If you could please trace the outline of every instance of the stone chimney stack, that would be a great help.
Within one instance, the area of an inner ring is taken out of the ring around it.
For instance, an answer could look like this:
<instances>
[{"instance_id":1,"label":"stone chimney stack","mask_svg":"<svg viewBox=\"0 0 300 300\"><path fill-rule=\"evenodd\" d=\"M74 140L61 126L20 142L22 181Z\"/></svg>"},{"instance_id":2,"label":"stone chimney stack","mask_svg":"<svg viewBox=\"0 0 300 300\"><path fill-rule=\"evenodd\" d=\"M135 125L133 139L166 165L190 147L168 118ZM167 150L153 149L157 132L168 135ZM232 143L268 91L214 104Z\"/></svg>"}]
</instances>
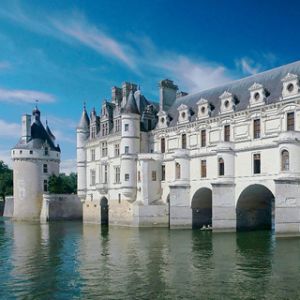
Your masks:
<instances>
[{"instance_id":1,"label":"stone chimney stack","mask_svg":"<svg viewBox=\"0 0 300 300\"><path fill-rule=\"evenodd\" d=\"M31 115L25 114L22 117L22 133L21 131L22 136L22 140L26 142L26 144L29 140L31 136Z\"/></svg>"},{"instance_id":2,"label":"stone chimney stack","mask_svg":"<svg viewBox=\"0 0 300 300\"><path fill-rule=\"evenodd\" d=\"M133 83L124 82L122 85L122 106L124 106L126 104L130 91L134 92L132 93L134 94L137 89L137 85Z\"/></svg>"},{"instance_id":3,"label":"stone chimney stack","mask_svg":"<svg viewBox=\"0 0 300 300\"><path fill-rule=\"evenodd\" d=\"M121 103L122 99L122 88L120 88L115 86L113 87L112 88L112 103L119 104Z\"/></svg>"},{"instance_id":4,"label":"stone chimney stack","mask_svg":"<svg viewBox=\"0 0 300 300\"><path fill-rule=\"evenodd\" d=\"M172 80L166 79L161 81L160 81L159 85L160 91L160 111L167 111L175 101L176 99L176 95L178 88L178 86L174 84Z\"/></svg>"}]
</instances>

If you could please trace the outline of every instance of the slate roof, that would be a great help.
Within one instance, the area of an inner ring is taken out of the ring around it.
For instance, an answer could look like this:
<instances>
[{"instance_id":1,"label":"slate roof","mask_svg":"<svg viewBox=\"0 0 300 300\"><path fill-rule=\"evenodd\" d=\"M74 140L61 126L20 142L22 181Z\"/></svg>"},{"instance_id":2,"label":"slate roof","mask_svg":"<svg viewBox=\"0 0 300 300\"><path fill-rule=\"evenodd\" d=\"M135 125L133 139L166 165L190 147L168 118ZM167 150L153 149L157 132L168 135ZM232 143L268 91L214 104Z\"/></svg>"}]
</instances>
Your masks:
<instances>
[{"instance_id":1,"label":"slate roof","mask_svg":"<svg viewBox=\"0 0 300 300\"><path fill-rule=\"evenodd\" d=\"M60 147L55 145L53 140L52 137L47 131L40 120L40 112L37 108L33 111L34 119L34 120L31 126L31 136L27 144L24 140L20 139L16 146L13 148L20 149L41 149L44 145L46 141L50 149L51 150L60 152ZM51 133L50 128L49 131Z\"/></svg>"},{"instance_id":2,"label":"slate roof","mask_svg":"<svg viewBox=\"0 0 300 300\"><path fill-rule=\"evenodd\" d=\"M231 93L237 98L238 102L236 106L236 111L245 110L249 104L250 93L248 89L255 83L262 84L264 88L268 91L268 95L266 99L267 104L279 101L282 91L282 84L281 79L289 73L295 74L300 76L300 61L292 63L260 73L213 88L205 90L179 98L176 100L167 112L171 119L170 126L177 126L178 114L177 108L182 104L187 105L195 114L191 117L191 121L196 120L197 104L201 97L205 99L216 108L212 112L212 117L218 115L220 110L220 105L221 103L219 97L225 90Z\"/></svg>"},{"instance_id":3,"label":"slate roof","mask_svg":"<svg viewBox=\"0 0 300 300\"><path fill-rule=\"evenodd\" d=\"M136 102L135 98L132 91L130 91L130 93L128 97L128 99L125 105L122 109L122 113L128 113L139 114L139 111Z\"/></svg>"},{"instance_id":4,"label":"slate roof","mask_svg":"<svg viewBox=\"0 0 300 300\"><path fill-rule=\"evenodd\" d=\"M80 121L79 120L78 128L80 128L89 130L90 121L86 110L85 105L84 107Z\"/></svg>"}]
</instances>

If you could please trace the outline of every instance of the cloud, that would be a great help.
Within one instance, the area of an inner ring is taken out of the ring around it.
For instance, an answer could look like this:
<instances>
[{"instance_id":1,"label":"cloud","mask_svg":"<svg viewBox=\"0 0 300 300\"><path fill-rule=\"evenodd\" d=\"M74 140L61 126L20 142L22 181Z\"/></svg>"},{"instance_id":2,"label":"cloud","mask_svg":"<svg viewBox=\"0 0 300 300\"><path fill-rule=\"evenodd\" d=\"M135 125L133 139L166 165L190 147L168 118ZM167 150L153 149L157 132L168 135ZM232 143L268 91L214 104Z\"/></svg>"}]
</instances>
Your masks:
<instances>
[{"instance_id":1,"label":"cloud","mask_svg":"<svg viewBox=\"0 0 300 300\"><path fill-rule=\"evenodd\" d=\"M61 173L70 174L71 172L75 172L76 174L77 170L76 159L65 159L67 160L62 160L60 166L60 171Z\"/></svg>"},{"instance_id":2,"label":"cloud","mask_svg":"<svg viewBox=\"0 0 300 300\"><path fill-rule=\"evenodd\" d=\"M33 103L37 100L42 103L51 103L55 102L55 97L51 94L33 90L24 90L10 89L0 88L0 102L19 103Z\"/></svg>"},{"instance_id":3,"label":"cloud","mask_svg":"<svg viewBox=\"0 0 300 300\"><path fill-rule=\"evenodd\" d=\"M249 75L249 74L252 75L257 73L261 71L262 70L262 66L260 64L256 63L250 58L245 57L238 60L236 60L236 64L237 68L240 68L243 73Z\"/></svg>"},{"instance_id":4,"label":"cloud","mask_svg":"<svg viewBox=\"0 0 300 300\"><path fill-rule=\"evenodd\" d=\"M52 24L57 30L66 35L76 40L82 44L94 50L100 54L112 57L114 57L124 63L132 69L135 65L134 60L129 53L131 52L131 48L123 44L106 34L96 26L88 22L87 19L81 14L77 13L72 16L68 18L64 17L60 19L56 18L51 19Z\"/></svg>"},{"instance_id":5,"label":"cloud","mask_svg":"<svg viewBox=\"0 0 300 300\"><path fill-rule=\"evenodd\" d=\"M194 60L183 55L173 54L173 55L161 58L158 65L155 67L168 71L171 77L177 81L185 88L190 92L194 92L200 90L214 87L215 86L223 84L233 79L225 67L212 62Z\"/></svg>"},{"instance_id":6,"label":"cloud","mask_svg":"<svg viewBox=\"0 0 300 300\"><path fill-rule=\"evenodd\" d=\"M6 137L19 138L21 133L21 127L19 124L15 123L9 123L1 119L0 120L0 137Z\"/></svg>"}]
</instances>

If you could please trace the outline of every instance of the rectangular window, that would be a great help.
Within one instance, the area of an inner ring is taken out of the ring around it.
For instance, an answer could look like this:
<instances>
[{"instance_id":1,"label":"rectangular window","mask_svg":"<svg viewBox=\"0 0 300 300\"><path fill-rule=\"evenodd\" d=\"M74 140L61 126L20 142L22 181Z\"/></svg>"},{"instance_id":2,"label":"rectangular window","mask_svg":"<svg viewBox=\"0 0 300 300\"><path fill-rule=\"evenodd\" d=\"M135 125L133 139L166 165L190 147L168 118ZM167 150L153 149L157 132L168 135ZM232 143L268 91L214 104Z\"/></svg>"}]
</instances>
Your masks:
<instances>
[{"instance_id":1,"label":"rectangular window","mask_svg":"<svg viewBox=\"0 0 300 300\"><path fill-rule=\"evenodd\" d=\"M254 154L253 159L254 170L254 174L260 174L261 172L261 163L260 154Z\"/></svg>"},{"instance_id":2,"label":"rectangular window","mask_svg":"<svg viewBox=\"0 0 300 300\"><path fill-rule=\"evenodd\" d=\"M124 127L124 131L128 131L129 129L129 124L125 124Z\"/></svg>"},{"instance_id":3,"label":"rectangular window","mask_svg":"<svg viewBox=\"0 0 300 300\"><path fill-rule=\"evenodd\" d=\"M219 158L218 162L219 164L219 176L224 176L225 172L225 169L224 162L223 158Z\"/></svg>"},{"instance_id":4,"label":"rectangular window","mask_svg":"<svg viewBox=\"0 0 300 300\"><path fill-rule=\"evenodd\" d=\"M205 147L206 145L206 130L201 130L201 147Z\"/></svg>"},{"instance_id":5,"label":"rectangular window","mask_svg":"<svg viewBox=\"0 0 300 300\"><path fill-rule=\"evenodd\" d=\"M124 181L129 181L129 174L127 172L124 177L126 177L124 179L126 180Z\"/></svg>"},{"instance_id":6,"label":"rectangular window","mask_svg":"<svg viewBox=\"0 0 300 300\"><path fill-rule=\"evenodd\" d=\"M230 125L225 125L224 128L224 141L229 142L230 140Z\"/></svg>"},{"instance_id":7,"label":"rectangular window","mask_svg":"<svg viewBox=\"0 0 300 300\"><path fill-rule=\"evenodd\" d=\"M106 164L104 167L104 184L107 184L108 182L108 167Z\"/></svg>"},{"instance_id":8,"label":"rectangular window","mask_svg":"<svg viewBox=\"0 0 300 300\"><path fill-rule=\"evenodd\" d=\"M90 185L93 186L95 185L96 179L96 175L95 170L90 170Z\"/></svg>"},{"instance_id":9,"label":"rectangular window","mask_svg":"<svg viewBox=\"0 0 300 300\"><path fill-rule=\"evenodd\" d=\"M206 160L201 160L201 178L206 178L207 174L207 171Z\"/></svg>"},{"instance_id":10,"label":"rectangular window","mask_svg":"<svg viewBox=\"0 0 300 300\"><path fill-rule=\"evenodd\" d=\"M175 166L175 177L176 179L180 179L181 175L181 168L179 163L176 163Z\"/></svg>"},{"instance_id":11,"label":"rectangular window","mask_svg":"<svg viewBox=\"0 0 300 300\"><path fill-rule=\"evenodd\" d=\"M47 156L49 155L49 150L47 146L44 150L44 155Z\"/></svg>"},{"instance_id":12,"label":"rectangular window","mask_svg":"<svg viewBox=\"0 0 300 300\"><path fill-rule=\"evenodd\" d=\"M91 161L95 161L95 149L91 149Z\"/></svg>"},{"instance_id":13,"label":"rectangular window","mask_svg":"<svg viewBox=\"0 0 300 300\"><path fill-rule=\"evenodd\" d=\"M287 131L294 131L295 125L295 121L294 112L289 112L291 113L287 113Z\"/></svg>"},{"instance_id":14,"label":"rectangular window","mask_svg":"<svg viewBox=\"0 0 300 300\"><path fill-rule=\"evenodd\" d=\"M165 153L165 138L161 138L161 153Z\"/></svg>"},{"instance_id":15,"label":"rectangular window","mask_svg":"<svg viewBox=\"0 0 300 300\"><path fill-rule=\"evenodd\" d=\"M116 167L115 170L115 183L118 183L119 185L120 181L120 167Z\"/></svg>"},{"instance_id":16,"label":"rectangular window","mask_svg":"<svg viewBox=\"0 0 300 300\"><path fill-rule=\"evenodd\" d=\"M48 181L46 180L44 180L43 184L43 188L44 192L48 192Z\"/></svg>"},{"instance_id":17,"label":"rectangular window","mask_svg":"<svg viewBox=\"0 0 300 300\"><path fill-rule=\"evenodd\" d=\"M255 119L253 122L253 127L254 133L253 131L254 139L256 139L260 138L260 132L261 128L260 123L260 119Z\"/></svg>"},{"instance_id":18,"label":"rectangular window","mask_svg":"<svg viewBox=\"0 0 300 300\"><path fill-rule=\"evenodd\" d=\"M165 165L162 165L162 176L161 180L164 181L165 181Z\"/></svg>"},{"instance_id":19,"label":"rectangular window","mask_svg":"<svg viewBox=\"0 0 300 300\"><path fill-rule=\"evenodd\" d=\"M121 194L119 192L118 197L118 202L120 205L121 201Z\"/></svg>"},{"instance_id":20,"label":"rectangular window","mask_svg":"<svg viewBox=\"0 0 300 300\"><path fill-rule=\"evenodd\" d=\"M156 171L152 171L152 181L156 181Z\"/></svg>"},{"instance_id":21,"label":"rectangular window","mask_svg":"<svg viewBox=\"0 0 300 300\"><path fill-rule=\"evenodd\" d=\"M102 147L102 157L108 156L107 155L107 142L103 142L101 143Z\"/></svg>"},{"instance_id":22,"label":"rectangular window","mask_svg":"<svg viewBox=\"0 0 300 300\"><path fill-rule=\"evenodd\" d=\"M96 127L94 126L92 126L91 131L91 137L92 139L95 138L96 134Z\"/></svg>"},{"instance_id":23,"label":"rectangular window","mask_svg":"<svg viewBox=\"0 0 300 300\"><path fill-rule=\"evenodd\" d=\"M182 149L186 149L187 148L186 135L187 134L182 134L181 138L182 140Z\"/></svg>"},{"instance_id":24,"label":"rectangular window","mask_svg":"<svg viewBox=\"0 0 300 300\"><path fill-rule=\"evenodd\" d=\"M125 146L125 154L129 154L129 146Z\"/></svg>"},{"instance_id":25,"label":"rectangular window","mask_svg":"<svg viewBox=\"0 0 300 300\"><path fill-rule=\"evenodd\" d=\"M47 164L43 164L43 173L48 173L48 165Z\"/></svg>"},{"instance_id":26,"label":"rectangular window","mask_svg":"<svg viewBox=\"0 0 300 300\"><path fill-rule=\"evenodd\" d=\"M34 154L33 153L32 149L31 151L30 149L30 155Z\"/></svg>"},{"instance_id":27,"label":"rectangular window","mask_svg":"<svg viewBox=\"0 0 300 300\"><path fill-rule=\"evenodd\" d=\"M120 148L119 144L115 144L115 155L116 157L120 155Z\"/></svg>"},{"instance_id":28,"label":"rectangular window","mask_svg":"<svg viewBox=\"0 0 300 300\"><path fill-rule=\"evenodd\" d=\"M148 120L147 122L148 124L147 123L148 127L147 125L149 131L150 130L152 129L152 120Z\"/></svg>"}]
</instances>

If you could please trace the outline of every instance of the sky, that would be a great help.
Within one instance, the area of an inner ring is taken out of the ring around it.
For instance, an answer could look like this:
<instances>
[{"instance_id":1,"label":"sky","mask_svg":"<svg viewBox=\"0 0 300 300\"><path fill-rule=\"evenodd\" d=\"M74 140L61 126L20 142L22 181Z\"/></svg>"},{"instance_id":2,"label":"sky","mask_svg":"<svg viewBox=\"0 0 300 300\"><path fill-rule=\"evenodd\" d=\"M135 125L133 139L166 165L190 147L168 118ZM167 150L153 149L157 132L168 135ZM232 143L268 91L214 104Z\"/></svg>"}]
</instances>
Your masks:
<instances>
[{"instance_id":1,"label":"sky","mask_svg":"<svg viewBox=\"0 0 300 300\"><path fill-rule=\"evenodd\" d=\"M275 67L299 60L300 50L298 27L300 16L300 1L255 0L249 1L212 0L208 1L154 0L101 0L97 1L83 0L51 0L46 1L34 0L19 1L13 0L1 0L0 9L0 159L11 166L10 151L20 138L20 126L22 113L31 113L37 99L44 125L46 118L62 150L61 172L76 171L76 127L82 112L83 103L85 100L90 111L94 106L98 114L103 99L110 99L112 86L120 86L125 81L137 83L146 98L158 102L158 82L165 78L172 79L182 90L190 93L213 87Z\"/></svg>"}]
</instances>

